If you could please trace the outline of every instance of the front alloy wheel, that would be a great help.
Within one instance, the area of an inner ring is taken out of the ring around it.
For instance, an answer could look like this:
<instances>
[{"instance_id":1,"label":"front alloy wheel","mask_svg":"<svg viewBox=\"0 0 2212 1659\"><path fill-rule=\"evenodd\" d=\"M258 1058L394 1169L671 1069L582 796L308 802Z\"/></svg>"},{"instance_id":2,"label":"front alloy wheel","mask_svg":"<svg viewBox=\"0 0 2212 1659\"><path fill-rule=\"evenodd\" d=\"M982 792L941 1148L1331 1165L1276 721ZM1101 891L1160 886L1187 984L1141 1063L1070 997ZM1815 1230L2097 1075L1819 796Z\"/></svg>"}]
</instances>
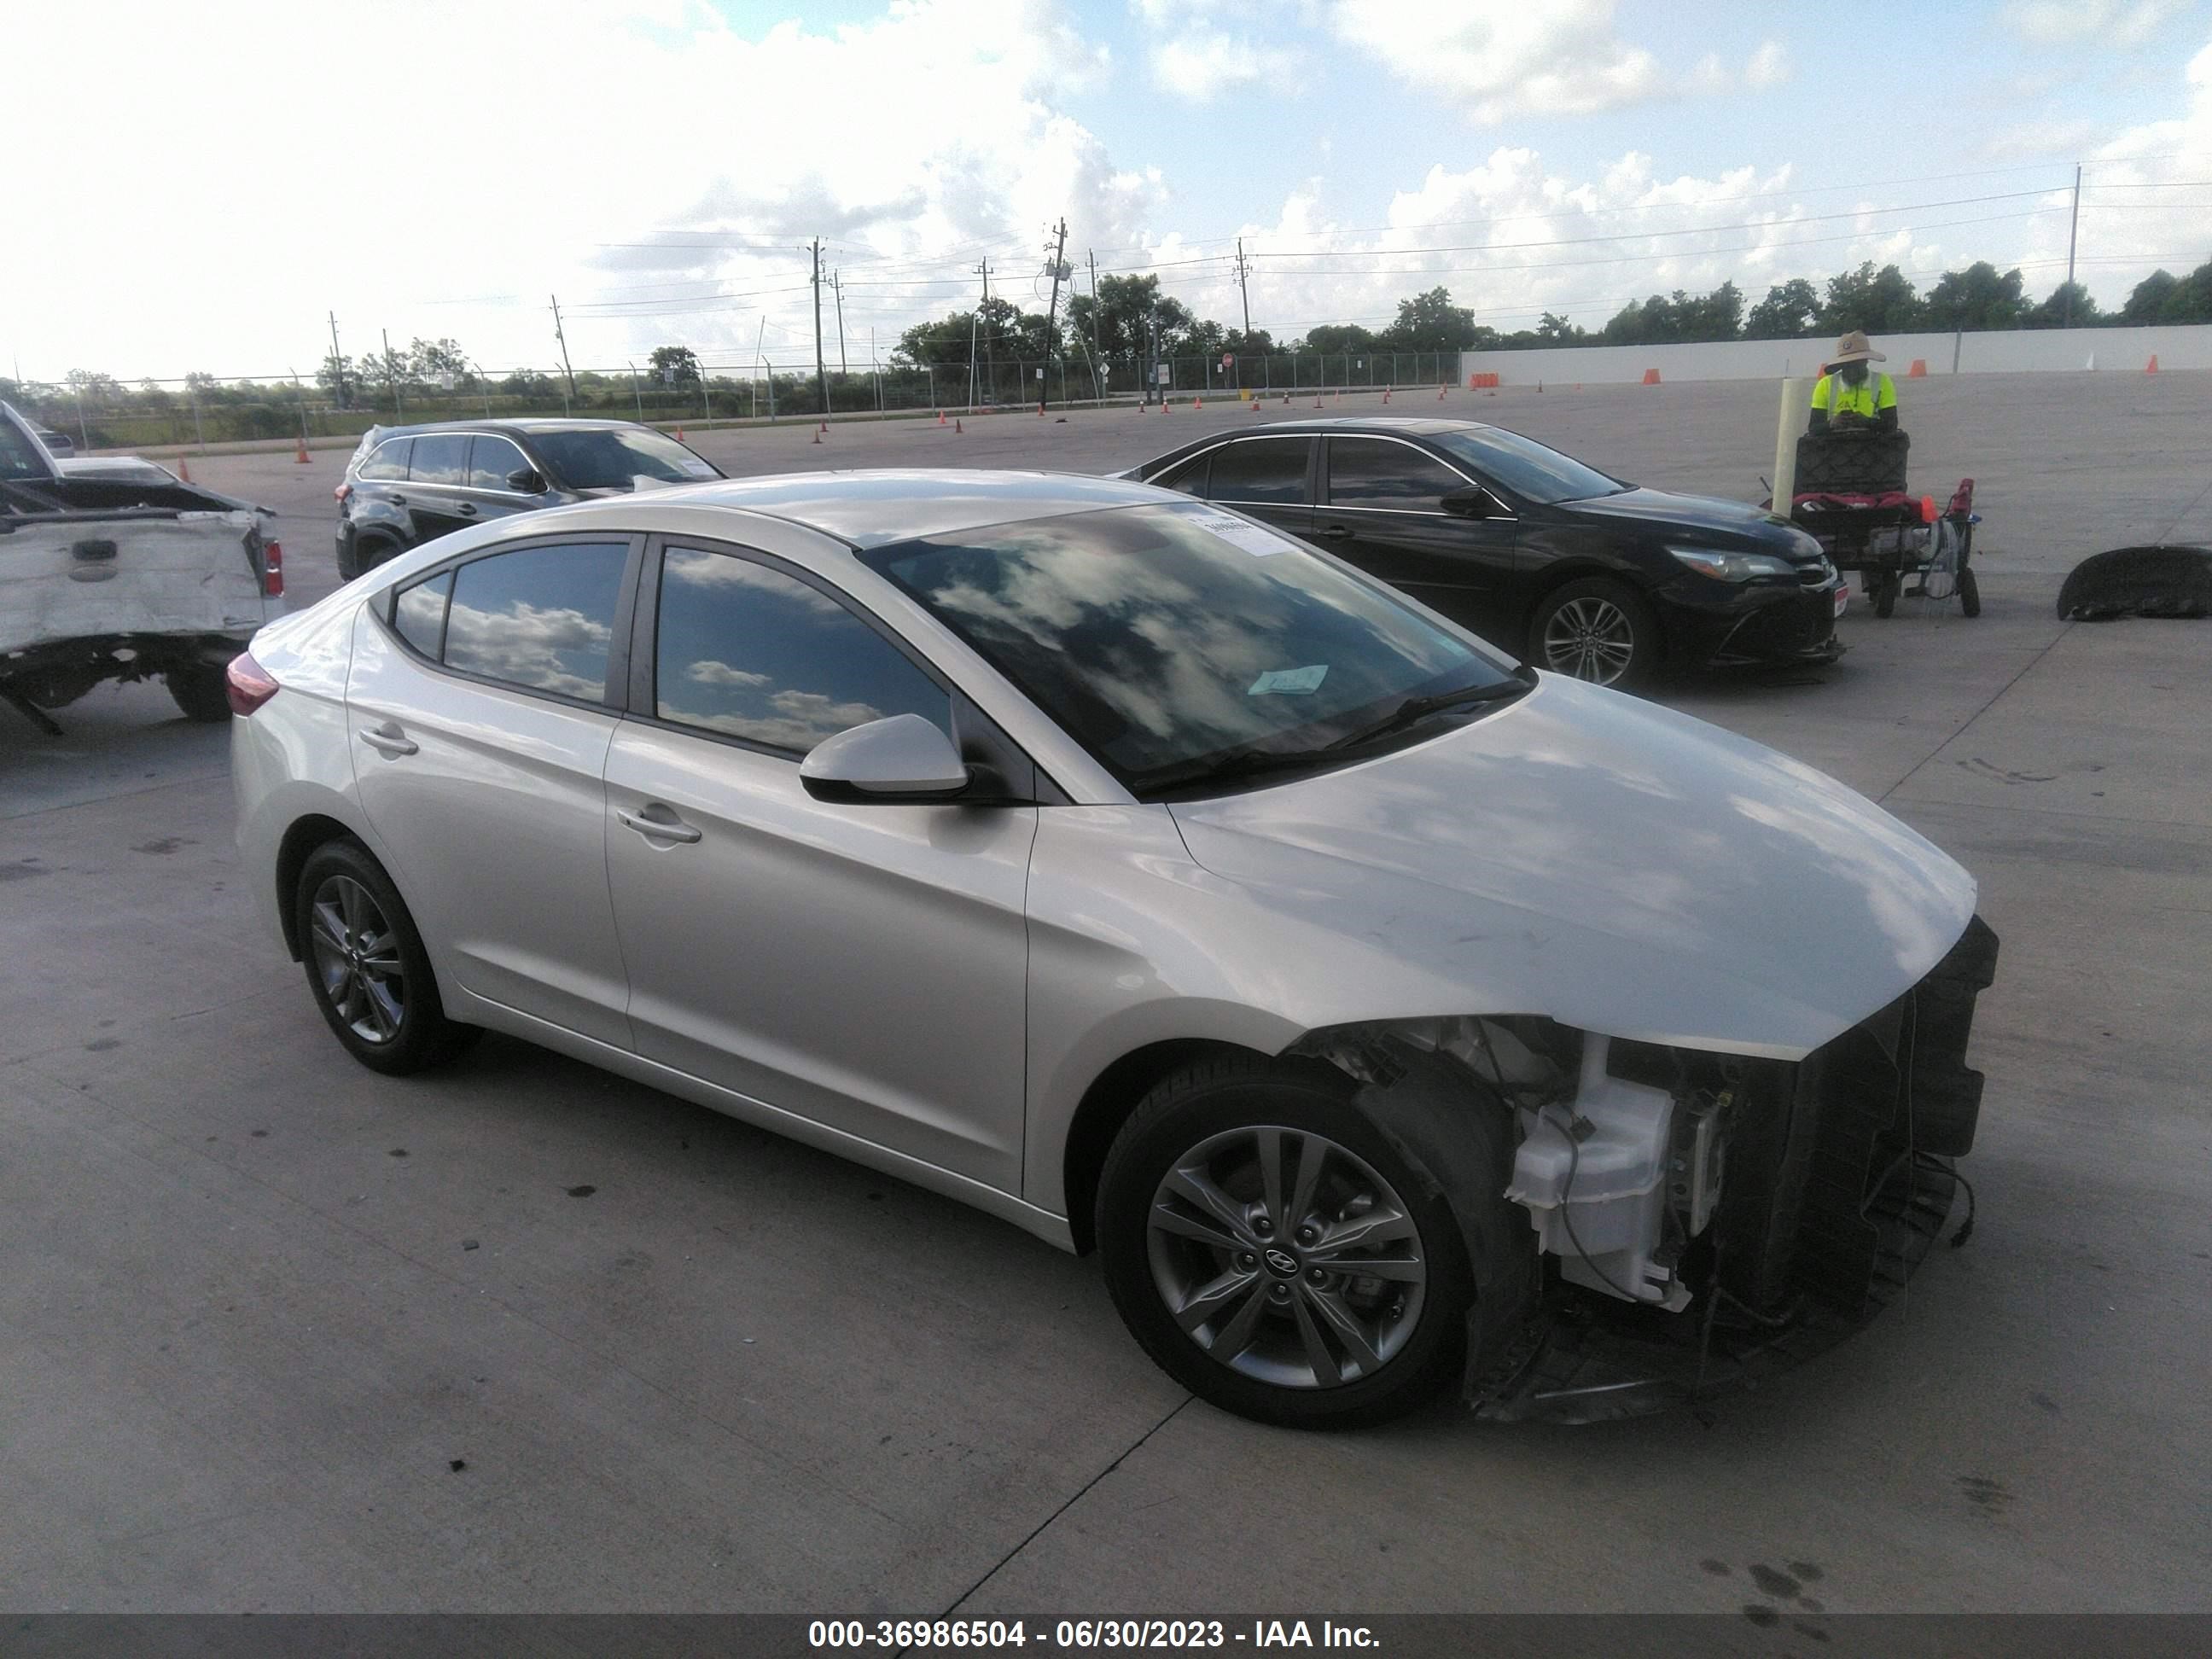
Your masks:
<instances>
[{"instance_id":1,"label":"front alloy wheel","mask_svg":"<svg viewBox=\"0 0 2212 1659\"><path fill-rule=\"evenodd\" d=\"M1281 1388L1324 1389L1376 1376L1402 1350L1420 1320L1428 1278L1417 1228L1395 1188L1363 1159L1324 1136L1270 1124L1227 1131L1201 1141L1169 1170L1155 1193L1149 1225L1148 1259L1155 1287L1179 1328L1210 1358L1254 1380Z\"/></svg>"},{"instance_id":2,"label":"front alloy wheel","mask_svg":"<svg viewBox=\"0 0 2212 1659\"><path fill-rule=\"evenodd\" d=\"M1153 1086L1118 1132L1101 1168L1093 1215L1107 1287L1130 1331L1166 1373L1214 1405L1261 1421L1295 1426L1344 1427L1382 1422L1433 1400L1464 1368L1474 1291L1468 1245L1437 1178L1354 1103L1352 1085L1332 1066L1227 1054L1195 1061Z\"/></svg>"},{"instance_id":3,"label":"front alloy wheel","mask_svg":"<svg viewBox=\"0 0 2212 1659\"><path fill-rule=\"evenodd\" d=\"M1623 583L1601 577L1571 582L1544 599L1532 621L1530 654L1540 667L1597 685L1628 690L1646 681L1656 669L1662 650L1656 614L1641 597Z\"/></svg>"},{"instance_id":4,"label":"front alloy wheel","mask_svg":"<svg viewBox=\"0 0 2212 1659\"><path fill-rule=\"evenodd\" d=\"M390 1076L413 1073L456 1054L481 1032L446 1018L427 950L405 905L382 866L359 843L343 837L319 846L307 858L294 890L295 943L316 1003L342 1046L365 1066Z\"/></svg>"}]
</instances>

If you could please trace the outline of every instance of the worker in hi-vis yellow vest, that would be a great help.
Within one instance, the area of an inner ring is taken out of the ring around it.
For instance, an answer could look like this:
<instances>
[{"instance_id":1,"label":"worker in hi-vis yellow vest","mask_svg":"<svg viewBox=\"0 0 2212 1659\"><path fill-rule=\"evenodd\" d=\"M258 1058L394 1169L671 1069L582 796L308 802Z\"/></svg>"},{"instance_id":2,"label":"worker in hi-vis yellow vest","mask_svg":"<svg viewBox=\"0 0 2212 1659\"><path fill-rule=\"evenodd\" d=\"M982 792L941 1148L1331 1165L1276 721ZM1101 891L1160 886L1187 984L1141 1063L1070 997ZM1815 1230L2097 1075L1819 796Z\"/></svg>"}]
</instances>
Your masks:
<instances>
[{"instance_id":1,"label":"worker in hi-vis yellow vest","mask_svg":"<svg viewBox=\"0 0 2212 1659\"><path fill-rule=\"evenodd\" d=\"M1871 368L1869 364L1887 361L1882 354L1874 351L1864 331L1853 331L1842 335L1834 355L1814 388L1809 430L1896 430L1898 423L1896 391L1890 375Z\"/></svg>"}]
</instances>

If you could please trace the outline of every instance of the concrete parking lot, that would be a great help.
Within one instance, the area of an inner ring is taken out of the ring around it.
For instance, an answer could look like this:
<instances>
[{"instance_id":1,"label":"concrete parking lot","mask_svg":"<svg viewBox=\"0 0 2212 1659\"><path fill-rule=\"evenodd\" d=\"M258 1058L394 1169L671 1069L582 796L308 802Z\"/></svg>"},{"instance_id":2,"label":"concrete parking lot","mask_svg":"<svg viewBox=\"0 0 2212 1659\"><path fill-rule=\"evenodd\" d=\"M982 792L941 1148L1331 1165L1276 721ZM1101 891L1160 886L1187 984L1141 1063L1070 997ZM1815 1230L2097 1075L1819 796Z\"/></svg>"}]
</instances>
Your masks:
<instances>
[{"instance_id":1,"label":"concrete parking lot","mask_svg":"<svg viewBox=\"0 0 2212 1659\"><path fill-rule=\"evenodd\" d=\"M1978 478L1984 616L1910 599L1885 623L1855 605L1834 669L1692 678L1664 700L1806 758L1879 799L1972 869L2004 949L1972 1051L1990 1080L1972 1177L1980 1218L1966 1249L1937 1251L1899 1306L1813 1367L1717 1411L1571 1430L1479 1425L1445 1410L1384 1431L1322 1437L1262 1429L1188 1401L1122 1334L1093 1267L957 1206L514 1042L489 1039L454 1071L397 1083L359 1069L331 1042L292 965L256 923L232 840L225 733L183 723L158 686L101 690L46 738L0 708L0 1603L6 1610L775 1610L864 1613L1775 1609L1809 1628L1846 1611L2212 1610L2204 1493L2212 1490L2212 621L2062 624L2052 605L2063 571L2094 550L2162 537L2212 544L2212 375L1960 378L1903 385L1917 489ZM1772 386L1709 384L1395 397L1390 410L1496 418L1640 482L1755 499L1773 447ZM868 465L1118 468L1206 429L1311 414L1299 403L918 422L693 432L695 447L735 473ZM345 454L201 459L195 478L279 508L295 599L332 586L331 493Z\"/></svg>"}]
</instances>

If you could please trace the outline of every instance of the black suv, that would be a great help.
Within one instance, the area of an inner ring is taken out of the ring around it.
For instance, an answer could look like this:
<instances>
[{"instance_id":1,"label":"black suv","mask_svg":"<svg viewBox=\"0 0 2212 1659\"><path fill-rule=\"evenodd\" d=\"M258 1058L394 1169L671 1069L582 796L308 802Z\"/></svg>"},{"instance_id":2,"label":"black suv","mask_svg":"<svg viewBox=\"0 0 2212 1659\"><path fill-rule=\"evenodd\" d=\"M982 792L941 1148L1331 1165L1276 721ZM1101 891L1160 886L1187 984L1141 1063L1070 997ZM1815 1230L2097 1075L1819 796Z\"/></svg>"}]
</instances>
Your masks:
<instances>
[{"instance_id":1,"label":"black suv","mask_svg":"<svg viewBox=\"0 0 2212 1659\"><path fill-rule=\"evenodd\" d=\"M1506 428L1449 419L1370 417L1272 422L1255 433L1209 435L1121 474L1225 505L1318 544L1540 667L1611 686L1646 683L1663 664L1833 660L1842 649L1832 631L1848 594L1819 544L1785 519L1741 503L1632 486Z\"/></svg>"},{"instance_id":2,"label":"black suv","mask_svg":"<svg viewBox=\"0 0 2212 1659\"><path fill-rule=\"evenodd\" d=\"M363 437L334 493L340 506L336 556L341 578L349 580L398 552L470 524L633 489L638 477L670 484L722 477L719 470L682 444L653 428L627 422L540 417L371 428Z\"/></svg>"}]
</instances>

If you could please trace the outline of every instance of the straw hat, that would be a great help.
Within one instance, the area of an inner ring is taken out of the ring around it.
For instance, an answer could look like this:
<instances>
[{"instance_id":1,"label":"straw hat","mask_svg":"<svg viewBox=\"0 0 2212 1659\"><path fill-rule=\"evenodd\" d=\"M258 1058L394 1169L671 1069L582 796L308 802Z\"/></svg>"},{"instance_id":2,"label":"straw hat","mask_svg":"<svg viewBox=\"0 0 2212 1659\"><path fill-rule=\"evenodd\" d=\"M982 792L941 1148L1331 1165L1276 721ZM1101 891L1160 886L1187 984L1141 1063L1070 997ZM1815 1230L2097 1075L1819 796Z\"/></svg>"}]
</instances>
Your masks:
<instances>
[{"instance_id":1,"label":"straw hat","mask_svg":"<svg viewBox=\"0 0 2212 1659\"><path fill-rule=\"evenodd\" d=\"M1863 331L1852 331L1842 335L1830 362L1834 365L1869 361L1878 362L1887 361L1884 355L1871 349L1868 337Z\"/></svg>"}]
</instances>

